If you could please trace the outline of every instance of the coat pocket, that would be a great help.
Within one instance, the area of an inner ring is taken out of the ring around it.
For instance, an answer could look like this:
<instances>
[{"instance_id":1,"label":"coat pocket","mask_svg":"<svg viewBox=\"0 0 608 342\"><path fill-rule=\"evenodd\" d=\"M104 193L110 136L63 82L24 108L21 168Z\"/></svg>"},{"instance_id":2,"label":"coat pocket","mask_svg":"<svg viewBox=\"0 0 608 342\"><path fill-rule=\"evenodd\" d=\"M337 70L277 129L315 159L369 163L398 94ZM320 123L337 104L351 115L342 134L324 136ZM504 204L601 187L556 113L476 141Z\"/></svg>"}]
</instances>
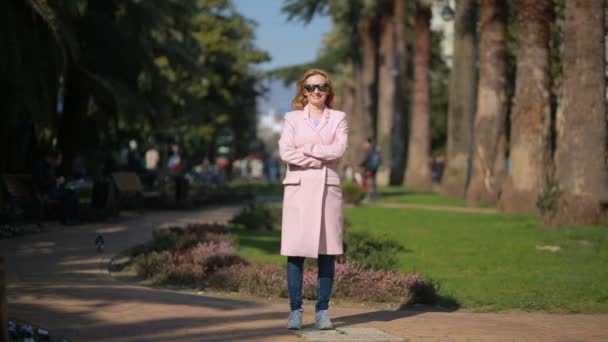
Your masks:
<instances>
[{"instance_id":1,"label":"coat pocket","mask_svg":"<svg viewBox=\"0 0 608 342\"><path fill-rule=\"evenodd\" d=\"M289 176L285 178L282 183L284 185L299 185L301 180L300 177L296 176Z\"/></svg>"}]
</instances>

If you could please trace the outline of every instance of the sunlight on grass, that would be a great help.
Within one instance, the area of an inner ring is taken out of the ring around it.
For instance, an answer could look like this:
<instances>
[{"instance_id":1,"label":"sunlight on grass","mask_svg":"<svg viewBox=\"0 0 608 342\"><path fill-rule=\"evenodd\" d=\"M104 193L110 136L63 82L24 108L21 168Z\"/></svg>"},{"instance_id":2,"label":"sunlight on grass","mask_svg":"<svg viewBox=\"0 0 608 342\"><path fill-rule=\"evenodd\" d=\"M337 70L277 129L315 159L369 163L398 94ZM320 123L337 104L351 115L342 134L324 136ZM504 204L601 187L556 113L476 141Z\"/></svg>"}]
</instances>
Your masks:
<instances>
[{"instance_id":1,"label":"sunlight on grass","mask_svg":"<svg viewBox=\"0 0 608 342\"><path fill-rule=\"evenodd\" d=\"M419 204L422 205L435 205L452 206L465 207L465 202L463 199L444 196L431 192L417 192L401 187L392 186L390 187L381 187L379 191L380 195L379 201L385 203Z\"/></svg>"},{"instance_id":2,"label":"sunlight on grass","mask_svg":"<svg viewBox=\"0 0 608 342\"><path fill-rule=\"evenodd\" d=\"M400 255L400 269L406 272L419 271L440 284L440 294L455 298L462 307L484 310L501 310L505 309L542 310L574 312L608 312L608 229L586 227L554 229L537 228L537 216L485 215L367 207L347 209L347 215L353 223L351 230L373 232L383 234L398 241L411 251ZM559 246L560 250L556 252L537 249L543 246Z\"/></svg>"},{"instance_id":3,"label":"sunlight on grass","mask_svg":"<svg viewBox=\"0 0 608 342\"><path fill-rule=\"evenodd\" d=\"M238 236L239 254L246 257L250 262L258 264L275 264L280 265L285 264L285 257L280 255L280 232L276 231L270 232L256 232L240 229L233 232Z\"/></svg>"},{"instance_id":4,"label":"sunlight on grass","mask_svg":"<svg viewBox=\"0 0 608 342\"><path fill-rule=\"evenodd\" d=\"M520 310L543 310L553 312L608 312L608 228L586 227L551 229L537 227L538 217L495 214L476 214L364 206L345 209L345 213L352 223L348 231L369 233L390 238L402 244L408 250L399 253L400 272L420 272L439 284L441 295L453 298L460 307L481 311ZM236 233L239 237L240 253L254 263L269 263L283 265L286 259L279 255L280 241L280 232L250 232L241 230Z\"/></svg>"}]
</instances>

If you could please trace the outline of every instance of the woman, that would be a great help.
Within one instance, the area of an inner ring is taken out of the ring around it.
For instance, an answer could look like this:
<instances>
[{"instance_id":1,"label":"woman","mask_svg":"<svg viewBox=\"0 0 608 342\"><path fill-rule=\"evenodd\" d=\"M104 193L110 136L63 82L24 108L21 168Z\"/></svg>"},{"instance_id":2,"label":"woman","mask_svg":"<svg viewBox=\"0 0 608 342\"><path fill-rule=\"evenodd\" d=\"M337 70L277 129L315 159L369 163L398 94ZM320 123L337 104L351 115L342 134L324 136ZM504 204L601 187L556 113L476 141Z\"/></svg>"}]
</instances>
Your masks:
<instances>
[{"instance_id":1,"label":"woman","mask_svg":"<svg viewBox=\"0 0 608 342\"><path fill-rule=\"evenodd\" d=\"M342 194L338 172L338 164L347 146L348 127L345 113L331 109L334 93L330 79L326 72L316 69L307 71L297 83L297 94L293 101L293 111L286 114L283 132L279 141L280 158L287 164L283 204L281 247L281 254L287 256L287 273L291 312L288 321L288 329L301 329L303 316L302 301L303 264L305 257L318 258L318 296L315 319L316 327L320 329L333 329L328 314L328 307L334 279L335 257L343 253L342 235L343 231Z\"/></svg>"}]
</instances>

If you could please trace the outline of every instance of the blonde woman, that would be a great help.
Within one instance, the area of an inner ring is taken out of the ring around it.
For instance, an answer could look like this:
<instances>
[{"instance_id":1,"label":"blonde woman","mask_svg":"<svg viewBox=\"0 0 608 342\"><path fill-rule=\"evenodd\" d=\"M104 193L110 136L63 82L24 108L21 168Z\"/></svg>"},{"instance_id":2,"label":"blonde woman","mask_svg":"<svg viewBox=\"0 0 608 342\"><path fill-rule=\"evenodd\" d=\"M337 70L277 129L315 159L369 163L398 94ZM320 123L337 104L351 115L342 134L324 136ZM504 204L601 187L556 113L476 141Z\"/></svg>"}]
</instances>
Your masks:
<instances>
[{"instance_id":1,"label":"blonde woman","mask_svg":"<svg viewBox=\"0 0 608 342\"><path fill-rule=\"evenodd\" d=\"M287 268L288 288L291 312L288 319L288 329L301 329L303 319L302 298L303 266L305 257L316 258L318 262L318 297L315 309L315 319L316 327L324 330L333 328L328 312L329 303L334 279L335 257L343 253L343 208L342 193L338 171L338 165L347 147L348 124L345 113L332 108L334 92L330 78L324 70L312 69L305 72L297 84L297 93L293 101L293 110L285 115L284 127L279 143L280 158L287 164L287 172L283 181L284 189L281 244L281 254L287 257Z\"/></svg>"}]
</instances>

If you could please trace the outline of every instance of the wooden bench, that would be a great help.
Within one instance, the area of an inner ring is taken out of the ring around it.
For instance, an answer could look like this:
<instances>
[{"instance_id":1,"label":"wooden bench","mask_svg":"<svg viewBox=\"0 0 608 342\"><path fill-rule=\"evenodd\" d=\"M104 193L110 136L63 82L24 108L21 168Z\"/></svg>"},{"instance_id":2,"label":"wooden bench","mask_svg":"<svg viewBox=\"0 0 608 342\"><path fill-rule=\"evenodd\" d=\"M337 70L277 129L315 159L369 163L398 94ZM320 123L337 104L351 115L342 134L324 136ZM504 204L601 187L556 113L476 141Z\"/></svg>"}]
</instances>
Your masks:
<instances>
[{"instance_id":1,"label":"wooden bench","mask_svg":"<svg viewBox=\"0 0 608 342\"><path fill-rule=\"evenodd\" d=\"M131 200L135 200L135 208L139 210L143 210L145 199L154 198L159 198L163 197L163 192L156 190L148 190L143 187L141 180L137 174L133 172L116 172L112 174L112 180L121 200L126 201Z\"/></svg>"}]
</instances>

